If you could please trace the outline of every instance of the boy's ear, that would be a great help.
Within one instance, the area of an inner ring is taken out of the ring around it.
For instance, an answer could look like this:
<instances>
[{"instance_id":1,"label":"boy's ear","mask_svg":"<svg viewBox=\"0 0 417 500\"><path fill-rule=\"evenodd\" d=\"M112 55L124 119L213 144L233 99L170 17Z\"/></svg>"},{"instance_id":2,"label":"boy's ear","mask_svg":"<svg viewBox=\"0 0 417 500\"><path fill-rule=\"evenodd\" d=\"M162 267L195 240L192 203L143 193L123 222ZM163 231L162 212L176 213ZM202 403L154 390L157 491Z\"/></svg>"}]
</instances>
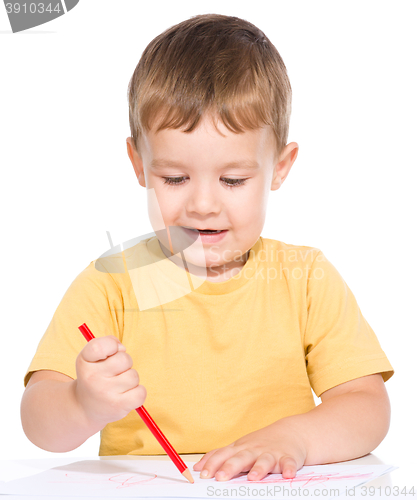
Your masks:
<instances>
[{"instance_id":1,"label":"boy's ear","mask_svg":"<svg viewBox=\"0 0 417 500\"><path fill-rule=\"evenodd\" d=\"M138 153L134 145L132 138L128 137L126 140L127 146L127 151L140 185L146 187L143 163L141 158Z\"/></svg>"},{"instance_id":2,"label":"boy's ear","mask_svg":"<svg viewBox=\"0 0 417 500\"><path fill-rule=\"evenodd\" d=\"M286 145L282 152L278 161L274 168L271 186L271 190L276 190L280 188L283 182L288 175L293 164L298 155L299 147L297 143L293 142Z\"/></svg>"}]
</instances>

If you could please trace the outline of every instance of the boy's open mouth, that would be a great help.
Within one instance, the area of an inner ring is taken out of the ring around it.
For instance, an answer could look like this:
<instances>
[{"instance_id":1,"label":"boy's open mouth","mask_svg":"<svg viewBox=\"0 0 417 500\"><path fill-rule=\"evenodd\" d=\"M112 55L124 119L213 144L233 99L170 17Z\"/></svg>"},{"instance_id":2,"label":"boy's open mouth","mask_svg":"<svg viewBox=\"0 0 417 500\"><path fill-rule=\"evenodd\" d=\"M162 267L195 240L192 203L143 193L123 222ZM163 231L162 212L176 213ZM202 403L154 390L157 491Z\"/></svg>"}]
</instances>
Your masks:
<instances>
[{"instance_id":1,"label":"boy's open mouth","mask_svg":"<svg viewBox=\"0 0 417 500\"><path fill-rule=\"evenodd\" d=\"M223 230L205 229L200 229L188 227L185 227L185 229L187 229L191 230L195 232L198 232L202 234L211 234L220 233L225 231L227 230Z\"/></svg>"}]
</instances>

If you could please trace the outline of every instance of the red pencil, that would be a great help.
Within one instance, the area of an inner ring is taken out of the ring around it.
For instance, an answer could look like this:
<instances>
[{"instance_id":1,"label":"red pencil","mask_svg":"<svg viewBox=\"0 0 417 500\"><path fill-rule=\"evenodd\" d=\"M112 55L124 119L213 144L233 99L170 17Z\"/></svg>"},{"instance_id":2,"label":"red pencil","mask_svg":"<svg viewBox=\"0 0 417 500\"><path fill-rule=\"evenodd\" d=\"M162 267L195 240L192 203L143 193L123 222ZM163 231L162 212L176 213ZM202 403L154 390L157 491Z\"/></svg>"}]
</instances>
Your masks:
<instances>
[{"instance_id":1,"label":"red pencil","mask_svg":"<svg viewBox=\"0 0 417 500\"><path fill-rule=\"evenodd\" d=\"M181 458L174 449L157 425L143 406L135 409L139 415L165 451L174 463L180 472L190 483L194 483L191 473ZM78 327L81 332L87 341L89 341L95 338L88 327L85 323Z\"/></svg>"}]
</instances>

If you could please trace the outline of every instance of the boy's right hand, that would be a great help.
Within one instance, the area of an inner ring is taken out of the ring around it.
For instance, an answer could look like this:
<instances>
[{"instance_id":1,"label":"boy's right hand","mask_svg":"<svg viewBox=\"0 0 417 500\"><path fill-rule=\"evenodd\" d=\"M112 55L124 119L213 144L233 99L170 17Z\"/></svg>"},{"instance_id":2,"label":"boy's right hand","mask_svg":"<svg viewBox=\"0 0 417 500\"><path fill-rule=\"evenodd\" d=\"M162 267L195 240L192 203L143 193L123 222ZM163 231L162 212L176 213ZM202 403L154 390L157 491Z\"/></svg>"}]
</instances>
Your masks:
<instances>
[{"instance_id":1,"label":"boy's right hand","mask_svg":"<svg viewBox=\"0 0 417 500\"><path fill-rule=\"evenodd\" d=\"M139 374L132 368L133 364L132 359L121 342L114 336L96 337L88 342L76 358L76 365L75 396L86 416L88 421L106 425L108 423L122 419L130 412L143 404L146 397L146 390L144 386L139 385Z\"/></svg>"}]
</instances>

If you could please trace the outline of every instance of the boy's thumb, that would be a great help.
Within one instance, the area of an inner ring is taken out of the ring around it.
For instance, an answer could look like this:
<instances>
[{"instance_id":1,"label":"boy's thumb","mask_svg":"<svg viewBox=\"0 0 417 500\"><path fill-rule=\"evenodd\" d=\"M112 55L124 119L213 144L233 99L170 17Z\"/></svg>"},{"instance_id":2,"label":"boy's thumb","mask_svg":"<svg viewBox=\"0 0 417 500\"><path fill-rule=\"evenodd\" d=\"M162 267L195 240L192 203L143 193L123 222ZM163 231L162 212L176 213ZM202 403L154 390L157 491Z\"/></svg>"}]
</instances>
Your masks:
<instances>
[{"instance_id":1,"label":"boy's thumb","mask_svg":"<svg viewBox=\"0 0 417 500\"><path fill-rule=\"evenodd\" d=\"M121 351L126 352L126 348L119 340L118 342L118 351Z\"/></svg>"}]
</instances>

